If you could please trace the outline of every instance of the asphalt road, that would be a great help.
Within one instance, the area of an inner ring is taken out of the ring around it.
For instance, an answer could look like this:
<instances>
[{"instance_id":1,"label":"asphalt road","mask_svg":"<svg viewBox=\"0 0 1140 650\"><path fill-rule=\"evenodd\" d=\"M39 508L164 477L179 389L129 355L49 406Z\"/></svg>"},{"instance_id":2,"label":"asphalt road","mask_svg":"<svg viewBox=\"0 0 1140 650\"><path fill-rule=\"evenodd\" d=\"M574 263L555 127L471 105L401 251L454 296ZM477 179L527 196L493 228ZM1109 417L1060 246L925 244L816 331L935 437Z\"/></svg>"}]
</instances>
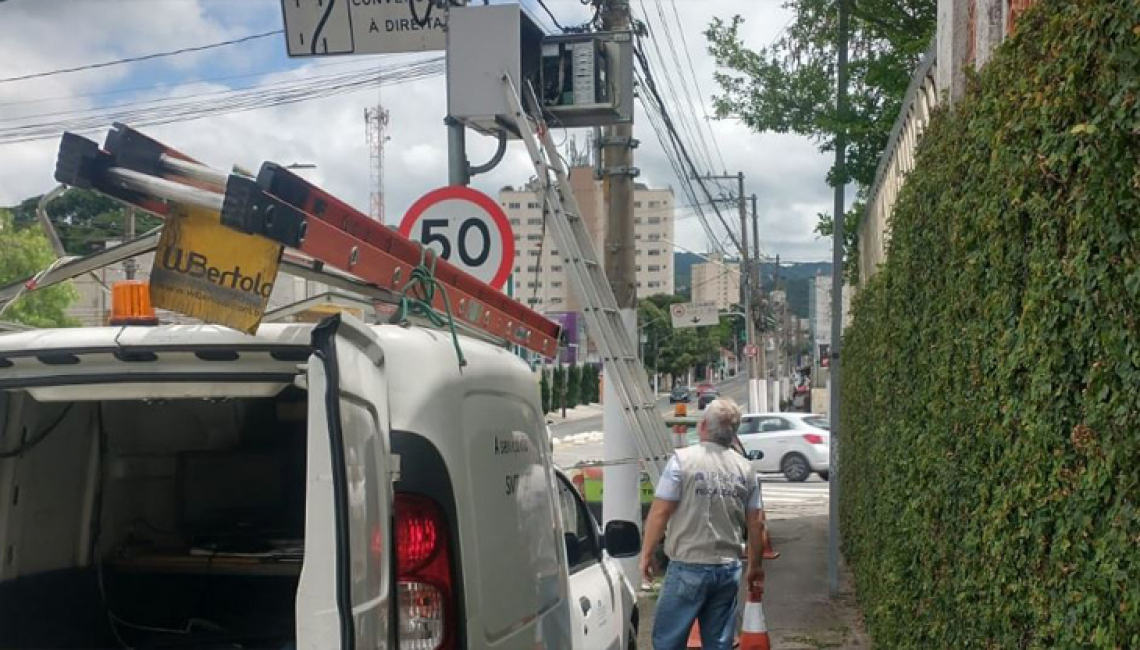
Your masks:
<instances>
[{"instance_id":1,"label":"asphalt road","mask_svg":"<svg viewBox=\"0 0 1140 650\"><path fill-rule=\"evenodd\" d=\"M602 430L602 417L601 415L550 426L552 433L556 439L575 434ZM718 384L722 396L729 397L739 404L744 404L747 400L747 389L746 382L743 377L734 377ZM668 395L664 395L658 398L657 403L663 414L672 414L673 407L669 402ZM690 415L696 412L696 395L689 404Z\"/></svg>"}]
</instances>

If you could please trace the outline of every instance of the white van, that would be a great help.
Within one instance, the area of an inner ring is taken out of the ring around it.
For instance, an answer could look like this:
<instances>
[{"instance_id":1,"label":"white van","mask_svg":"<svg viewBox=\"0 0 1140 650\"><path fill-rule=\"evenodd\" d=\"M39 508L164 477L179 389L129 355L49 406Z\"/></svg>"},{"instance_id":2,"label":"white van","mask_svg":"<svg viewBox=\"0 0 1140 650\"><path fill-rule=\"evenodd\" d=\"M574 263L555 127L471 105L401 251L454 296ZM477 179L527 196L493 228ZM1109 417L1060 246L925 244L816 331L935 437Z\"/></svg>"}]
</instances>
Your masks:
<instances>
[{"instance_id":1,"label":"white van","mask_svg":"<svg viewBox=\"0 0 1140 650\"><path fill-rule=\"evenodd\" d=\"M0 335L0 648L505 649L634 647L638 617L634 592L611 558L637 553L637 526L614 521L601 533L576 491L552 464L536 381L525 363L504 349L466 337L458 339L467 363L461 369L450 335L421 327L367 326L349 317L334 317L318 325L265 325L255 337L212 326L114 327L32 331Z\"/></svg>"}]
</instances>

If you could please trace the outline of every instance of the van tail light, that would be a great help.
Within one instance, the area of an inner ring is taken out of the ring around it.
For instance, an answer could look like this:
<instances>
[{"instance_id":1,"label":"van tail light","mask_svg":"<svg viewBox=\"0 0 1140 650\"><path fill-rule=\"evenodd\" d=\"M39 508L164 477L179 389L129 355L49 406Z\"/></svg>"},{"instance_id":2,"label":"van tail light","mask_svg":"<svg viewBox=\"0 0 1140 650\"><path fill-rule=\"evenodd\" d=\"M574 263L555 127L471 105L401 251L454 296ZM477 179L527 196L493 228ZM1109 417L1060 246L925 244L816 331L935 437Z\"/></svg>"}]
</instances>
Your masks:
<instances>
[{"instance_id":1,"label":"van tail light","mask_svg":"<svg viewBox=\"0 0 1140 650\"><path fill-rule=\"evenodd\" d=\"M451 568L451 551L447 524L440 507L431 499L418 495L398 493L395 498L397 583L399 646L400 650L450 650L455 647L457 632L455 628L455 586Z\"/></svg>"},{"instance_id":2,"label":"van tail light","mask_svg":"<svg viewBox=\"0 0 1140 650\"><path fill-rule=\"evenodd\" d=\"M817 445L824 444L824 439L822 435L813 433L803 434L803 438L810 444Z\"/></svg>"}]
</instances>

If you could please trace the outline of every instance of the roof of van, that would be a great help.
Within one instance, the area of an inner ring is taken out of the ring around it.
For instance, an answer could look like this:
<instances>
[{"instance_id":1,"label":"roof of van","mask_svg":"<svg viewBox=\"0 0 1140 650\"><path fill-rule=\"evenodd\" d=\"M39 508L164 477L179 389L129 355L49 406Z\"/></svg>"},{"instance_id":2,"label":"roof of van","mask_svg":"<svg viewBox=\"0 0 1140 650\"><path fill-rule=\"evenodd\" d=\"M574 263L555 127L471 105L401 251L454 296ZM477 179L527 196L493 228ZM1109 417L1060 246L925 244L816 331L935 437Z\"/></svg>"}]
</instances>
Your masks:
<instances>
[{"instance_id":1,"label":"roof of van","mask_svg":"<svg viewBox=\"0 0 1140 650\"><path fill-rule=\"evenodd\" d=\"M292 382L309 355L313 324L265 324L253 335L214 325L177 325L43 329L0 334L0 389L36 388L37 400L50 394L61 395L60 386L115 382L124 394L153 392L157 398L167 389L156 384L173 382L226 383L231 393L233 382L270 382L279 388ZM394 388L412 402L431 399L431 389L452 383L496 385L515 375L522 382L532 381L526 363L506 349L479 340L460 336L460 345L469 365L461 370L450 334L427 327L371 326L384 350L388 366L398 374ZM135 385L129 392L124 384Z\"/></svg>"},{"instance_id":2,"label":"roof of van","mask_svg":"<svg viewBox=\"0 0 1140 650\"><path fill-rule=\"evenodd\" d=\"M256 335L247 335L232 329L213 325L183 325L90 327L29 330L0 334L0 357L31 354L35 351L73 350L78 351L131 347L144 349L155 348L171 349L208 346L242 347L283 346L309 346L312 324L267 324L260 327Z\"/></svg>"}]
</instances>

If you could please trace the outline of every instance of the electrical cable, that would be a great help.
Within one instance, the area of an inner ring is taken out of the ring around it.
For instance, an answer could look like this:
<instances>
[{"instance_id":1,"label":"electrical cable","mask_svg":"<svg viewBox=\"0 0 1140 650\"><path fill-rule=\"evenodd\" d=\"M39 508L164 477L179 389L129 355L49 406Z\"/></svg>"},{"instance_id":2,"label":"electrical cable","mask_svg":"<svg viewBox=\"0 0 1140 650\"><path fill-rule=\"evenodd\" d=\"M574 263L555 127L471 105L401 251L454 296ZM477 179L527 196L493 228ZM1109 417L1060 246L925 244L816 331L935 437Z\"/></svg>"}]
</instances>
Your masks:
<instances>
[{"instance_id":1,"label":"electrical cable","mask_svg":"<svg viewBox=\"0 0 1140 650\"><path fill-rule=\"evenodd\" d=\"M689 174L684 171L680 158L678 142L669 136L662 120L661 113L662 109L654 103L645 93L641 93L638 98L644 109L681 187L691 204L697 206L697 215L711 247L722 252L723 248L702 209L692 185L692 180ZM647 87L648 83L639 71L635 70L641 87Z\"/></svg>"},{"instance_id":2,"label":"electrical cable","mask_svg":"<svg viewBox=\"0 0 1140 650\"><path fill-rule=\"evenodd\" d=\"M665 82L666 106L672 105L681 131L700 160L701 165L710 170L715 168L708 145L699 124L689 89L690 84L686 81L683 66L678 56L668 21L658 2L657 11L662 24L660 28L672 57L671 62L667 62L659 43L661 39L653 37L650 33L653 24L644 0L639 0L647 36L662 72L662 76ZM681 100L677 88L678 84L687 99L687 107ZM680 81L675 83L673 77L676 72ZM639 37L639 43L644 39Z\"/></svg>"},{"instance_id":3,"label":"electrical cable","mask_svg":"<svg viewBox=\"0 0 1140 650\"><path fill-rule=\"evenodd\" d=\"M127 103L110 109L85 109L65 113L52 119L0 127L0 144L58 138L60 131L90 132L103 129L109 122L122 122L141 127L195 120L213 116L275 107L330 97L366 89L374 85L397 85L439 75L444 72L444 56L436 56L386 70L361 70L260 85L240 90L225 90L188 97Z\"/></svg>"},{"instance_id":4,"label":"electrical cable","mask_svg":"<svg viewBox=\"0 0 1140 650\"><path fill-rule=\"evenodd\" d=\"M671 139L674 143L693 178L701 188L709 201L714 203L715 199L700 175L687 149L682 141L661 97L649 66L643 49L639 46L634 48L635 58L641 69L641 74L644 80L644 87L649 91L649 95L655 109L660 111L663 120ZM732 228L724 217L715 203L712 204L718 219L724 227L730 239L735 247L743 253L744 249Z\"/></svg>"},{"instance_id":5,"label":"electrical cable","mask_svg":"<svg viewBox=\"0 0 1140 650\"><path fill-rule=\"evenodd\" d=\"M678 28L683 48L695 86L701 109L710 138L715 148L722 170L727 169L723 155L717 139L711 128L711 121L703 100L704 94L697 76L685 34L681 18L677 7L676 0L670 0L671 5Z\"/></svg>"},{"instance_id":6,"label":"electrical cable","mask_svg":"<svg viewBox=\"0 0 1140 650\"><path fill-rule=\"evenodd\" d=\"M55 420L50 423L47 427L15 448L10 450L0 451L0 459L8 459L20 456L33 449L57 429L70 412L75 403L71 402L64 407Z\"/></svg>"},{"instance_id":7,"label":"electrical cable","mask_svg":"<svg viewBox=\"0 0 1140 650\"><path fill-rule=\"evenodd\" d=\"M432 11L434 7L434 0L427 0L428 6L421 20L416 5L417 4L416 0L408 0L409 11L410 11L413 23L419 27L426 27L430 21Z\"/></svg>"},{"instance_id":8,"label":"electrical cable","mask_svg":"<svg viewBox=\"0 0 1140 650\"><path fill-rule=\"evenodd\" d=\"M199 46L195 46L173 50L79 66L4 78L0 78L0 83L5 83L21 81L108 67L131 63L151 60L188 53L197 52L256 40L283 33L282 29L250 35L239 38Z\"/></svg>"},{"instance_id":9,"label":"electrical cable","mask_svg":"<svg viewBox=\"0 0 1140 650\"><path fill-rule=\"evenodd\" d=\"M563 26L559 22L544 0L535 0L550 18L556 28L563 32L567 32L567 29Z\"/></svg>"}]
</instances>

